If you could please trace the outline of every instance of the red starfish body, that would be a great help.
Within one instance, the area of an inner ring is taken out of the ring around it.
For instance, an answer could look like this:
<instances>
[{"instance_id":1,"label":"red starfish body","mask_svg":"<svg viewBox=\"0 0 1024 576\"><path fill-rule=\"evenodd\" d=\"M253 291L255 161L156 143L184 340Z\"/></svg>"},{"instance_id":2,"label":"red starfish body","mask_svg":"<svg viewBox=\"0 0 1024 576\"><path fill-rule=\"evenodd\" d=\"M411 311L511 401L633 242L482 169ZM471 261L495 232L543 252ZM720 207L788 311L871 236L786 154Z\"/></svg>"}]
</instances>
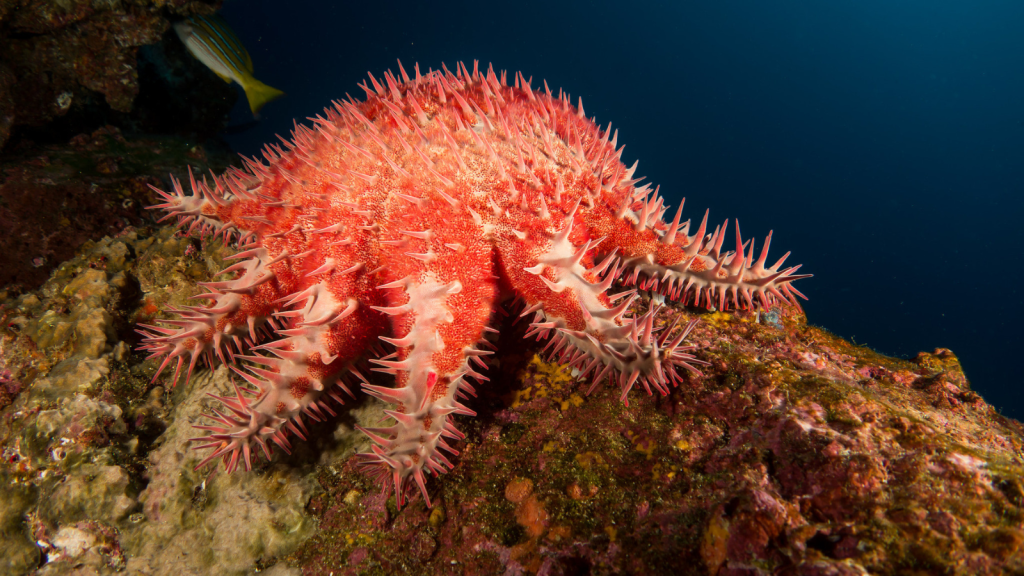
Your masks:
<instances>
[{"instance_id":1,"label":"red starfish body","mask_svg":"<svg viewBox=\"0 0 1024 576\"><path fill-rule=\"evenodd\" d=\"M143 348L164 359L159 370L176 361L175 382L186 359L190 376L199 358L227 362L247 382L214 413L198 448L211 450L200 466L222 456L228 470L251 465L251 453L257 449L270 458L272 444L290 450L289 434L305 438L302 414L318 420L334 413L326 401L360 380L365 392L392 405L390 426L364 430L375 444L363 463L395 491L399 507L414 482L428 502L424 473L451 469L449 440L463 437L450 420L452 414L474 415L461 399L474 392L470 380L483 381L485 335L496 309L511 296L526 303L522 316L533 316L530 334L550 338L550 348L595 385L606 380L620 387L623 401L634 384L663 393L698 361L682 343L693 325L656 331L657 304L643 314L627 315L639 289L691 305L751 307L794 301L797 267L765 266L770 235L755 261L753 242L744 243L736 229L736 251L722 252L726 223L709 232L706 215L692 236L689 222L680 224L681 204L670 224L664 221L665 199L649 185L641 186L624 164L610 125L602 130L560 91L538 90L517 73L513 86L491 69L481 74L475 62L472 74L464 65L409 77L400 65L400 79L388 71L381 82L371 75L365 102L336 102L311 128L296 125L292 140L265 148L266 163L247 159L247 170L232 169L210 182L192 180L189 196L176 181L160 207L187 229L238 237L243 248L227 271L234 278L206 284L208 305L175 310L180 318L145 327ZM369 384L356 365L365 358L395 378L394 388ZM613 285L626 285L623 292L609 294Z\"/></svg>"}]
</instances>

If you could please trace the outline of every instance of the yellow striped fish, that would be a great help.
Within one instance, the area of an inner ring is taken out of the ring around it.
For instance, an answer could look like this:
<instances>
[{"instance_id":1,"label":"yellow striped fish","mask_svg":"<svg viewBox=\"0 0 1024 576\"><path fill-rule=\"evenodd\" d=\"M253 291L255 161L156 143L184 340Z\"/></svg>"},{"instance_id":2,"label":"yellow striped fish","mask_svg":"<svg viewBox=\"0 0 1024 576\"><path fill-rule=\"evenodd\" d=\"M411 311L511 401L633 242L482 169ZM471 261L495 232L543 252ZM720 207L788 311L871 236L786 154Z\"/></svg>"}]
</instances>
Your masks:
<instances>
[{"instance_id":1,"label":"yellow striped fish","mask_svg":"<svg viewBox=\"0 0 1024 576\"><path fill-rule=\"evenodd\" d=\"M190 53L228 83L235 81L244 89L251 109L254 115L267 103L284 95L284 93L253 78L253 68L252 59L240 41L222 18L213 14L212 16L194 16L188 19L174 24L175 31Z\"/></svg>"}]
</instances>

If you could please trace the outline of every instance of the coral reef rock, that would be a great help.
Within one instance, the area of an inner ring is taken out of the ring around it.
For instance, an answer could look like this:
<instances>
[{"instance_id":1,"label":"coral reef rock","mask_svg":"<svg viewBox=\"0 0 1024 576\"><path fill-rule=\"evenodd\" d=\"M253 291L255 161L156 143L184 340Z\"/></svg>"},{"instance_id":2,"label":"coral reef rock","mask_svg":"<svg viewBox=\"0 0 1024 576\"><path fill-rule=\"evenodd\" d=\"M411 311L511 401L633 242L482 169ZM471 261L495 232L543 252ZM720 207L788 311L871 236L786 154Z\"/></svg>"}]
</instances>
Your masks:
<instances>
[{"instance_id":1,"label":"coral reef rock","mask_svg":"<svg viewBox=\"0 0 1024 576\"><path fill-rule=\"evenodd\" d=\"M168 15L212 14L220 3L189 0L134 0L130 2L113 2L96 0L40 1L0 0L0 149L16 126L44 127L58 118L66 125L61 131L64 139L78 132L95 130L104 123L101 119L113 116L123 116L122 128L141 121L144 130L146 113L130 119L140 87L138 51L141 46L159 44L170 26ZM201 73L208 86L222 85L218 88L230 101L206 100L223 114L233 101L234 90L228 90L212 74ZM192 75L203 66L189 59L175 59L184 66L177 75ZM168 72L164 79L151 75L149 82L173 89L177 83ZM181 91L179 99L194 98L197 92ZM179 115L178 120L190 125L188 117ZM165 50L159 48L152 54L159 57ZM184 54L179 46L172 49Z\"/></svg>"},{"instance_id":2,"label":"coral reef rock","mask_svg":"<svg viewBox=\"0 0 1024 576\"><path fill-rule=\"evenodd\" d=\"M791 309L750 312L672 311L701 320L690 337L708 366L664 397L638 397L626 407L615 389L600 387L589 397L566 366L539 357L540 347L522 342L527 326L503 326L491 380L472 404L481 417L458 420L466 434L454 470L432 482L434 508L417 499L400 510L375 481L358 472L356 453L368 448L356 425L373 425L383 417L383 404L373 398L349 404L336 420L310 426L310 440L246 473L226 474L212 466L192 470L202 457L187 447L200 413L232 390L226 369L199 370L192 380L171 390L148 384L154 363L131 351L133 322L151 319L160 303L185 304L234 252L208 240L205 251L170 228L142 228L86 245L78 256L60 265L42 289L3 301L2 382L11 402L0 413L0 573L64 574L87 567L95 573L246 574L269 567L282 574L434 573L449 574L523 573L850 574L1017 574L1024 568L1023 430L973 393L952 352L939 349L907 361L886 357L808 325L801 313Z\"/></svg>"},{"instance_id":3,"label":"coral reef rock","mask_svg":"<svg viewBox=\"0 0 1024 576\"><path fill-rule=\"evenodd\" d=\"M184 165L192 165L200 171L221 170L229 164L229 154L213 145L200 146L194 141L171 137L125 137L116 127L106 126L91 133L76 135L68 143L42 146L24 144L0 158L0 224L5 232L0 238L0 285L8 292L35 289L47 279L54 267L68 259L88 240L115 234L130 226L137 226L150 219L144 208L154 201L150 185L158 185L169 172L185 175ZM124 255L111 255L122 260Z\"/></svg>"}]
</instances>

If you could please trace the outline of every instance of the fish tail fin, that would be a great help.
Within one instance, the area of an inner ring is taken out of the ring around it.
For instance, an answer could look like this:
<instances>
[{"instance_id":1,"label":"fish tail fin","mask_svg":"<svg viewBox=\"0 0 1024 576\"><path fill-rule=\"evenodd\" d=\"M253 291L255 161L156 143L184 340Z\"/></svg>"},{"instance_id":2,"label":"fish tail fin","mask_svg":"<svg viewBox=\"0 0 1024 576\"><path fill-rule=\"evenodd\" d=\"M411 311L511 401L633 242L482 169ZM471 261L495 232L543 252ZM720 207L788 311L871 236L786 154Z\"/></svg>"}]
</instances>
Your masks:
<instances>
[{"instance_id":1,"label":"fish tail fin","mask_svg":"<svg viewBox=\"0 0 1024 576\"><path fill-rule=\"evenodd\" d=\"M285 93L250 77L242 85L248 100L250 108L255 116L263 106L269 102L285 95Z\"/></svg>"}]
</instances>

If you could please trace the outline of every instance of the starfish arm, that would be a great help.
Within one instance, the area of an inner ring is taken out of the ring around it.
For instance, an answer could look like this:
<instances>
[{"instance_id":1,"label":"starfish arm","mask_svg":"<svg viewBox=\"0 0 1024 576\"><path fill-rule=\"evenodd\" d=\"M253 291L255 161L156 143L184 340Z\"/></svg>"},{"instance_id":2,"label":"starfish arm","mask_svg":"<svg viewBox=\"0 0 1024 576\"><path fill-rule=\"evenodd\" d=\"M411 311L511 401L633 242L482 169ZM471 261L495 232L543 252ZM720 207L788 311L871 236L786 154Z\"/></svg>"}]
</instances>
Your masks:
<instances>
[{"instance_id":1,"label":"starfish arm","mask_svg":"<svg viewBox=\"0 0 1024 576\"><path fill-rule=\"evenodd\" d=\"M728 225L727 220L708 235L707 212L695 235L687 236L688 223L678 228L681 205L674 221L665 231L646 230L642 249L629 249L629 242L623 242L622 272L625 283L655 294L657 299L665 298L696 306L725 310L731 307L744 309L762 307L767 309L778 303L799 307L797 297L806 298L791 284L798 279L809 278L810 274L797 274L800 266L782 267L789 252L770 267L765 266L772 235L769 233L755 261L755 241L742 239L738 221L735 227L735 251L723 252ZM613 237L606 245L606 249L619 246L618 238Z\"/></svg>"},{"instance_id":2,"label":"starfish arm","mask_svg":"<svg viewBox=\"0 0 1024 576\"><path fill-rule=\"evenodd\" d=\"M203 235L212 234L216 236L221 235L226 239L251 237L242 221L232 221L231 215L236 212L241 205L258 199L261 182L254 174L261 174L256 170L266 171L262 164L246 160L252 174L232 167L222 176L211 175L212 185L205 176L197 180L190 167L189 173L192 195L186 195L180 181L172 176L170 192L150 186L164 202L149 207L162 210L166 213L159 221L176 218L178 226L190 233L196 231Z\"/></svg>"},{"instance_id":3,"label":"starfish arm","mask_svg":"<svg viewBox=\"0 0 1024 576\"><path fill-rule=\"evenodd\" d=\"M260 335L274 325L271 315L275 308L273 302L288 292L272 266L272 259L265 248L256 248L234 255L240 261L220 273L236 273L234 279L202 284L209 292L194 297L212 301L207 306L189 306L171 310L179 314L177 319L156 321L166 326L144 325L138 332L145 337L140 349L148 351L152 357L164 357L154 377L153 382L173 360L178 359L171 386L176 385L184 360L189 359L185 382L190 378L198 360L205 359L209 365L214 355L226 364L237 354L246 350L257 342Z\"/></svg>"},{"instance_id":4,"label":"starfish arm","mask_svg":"<svg viewBox=\"0 0 1024 576\"><path fill-rule=\"evenodd\" d=\"M609 296L608 291L621 272L615 253L608 253L603 260L593 265L592 255L598 242L585 233L576 245L573 241L574 210L568 214L562 230L547 241L539 243L512 236L502 236L498 244L504 274L514 290L526 302L523 316L534 314L529 336L551 337L552 354L560 354L562 360L579 369L580 377L594 376L590 391L607 376L621 387L623 402L634 384L640 382L650 394L652 387L667 395L669 382L677 382L680 378L676 368L696 370L693 365L701 362L685 352L693 348L680 346L694 323L677 334L668 329L659 334L653 324L659 310L653 307L643 316L630 318L625 317L636 294L635 289ZM585 213L579 219L586 221L589 215Z\"/></svg>"},{"instance_id":5,"label":"starfish arm","mask_svg":"<svg viewBox=\"0 0 1024 576\"><path fill-rule=\"evenodd\" d=\"M340 392L352 394L344 378L364 378L354 365L367 351L374 348L387 327L381 315L371 308L382 303L375 276L367 271L376 267L375 239L368 233L355 234L356 240L341 242L311 233L314 242L308 242L301 228L262 239L268 246L257 246L234 256L241 261L226 270L237 274L235 279L208 284L214 304L204 309L190 309L189 323L215 327L205 331L201 345L210 339L216 346L241 318L264 323L267 334L273 329L277 339L255 347L259 334L252 330L244 345L258 353L249 355L230 353L226 363L250 385L239 388L236 397L218 398L227 410L206 416L219 424L203 428L213 433L193 440L206 443L195 448L217 447L201 464L221 454L229 471L242 463L249 469L251 452L257 444L268 457L273 443L289 451L288 433L305 439L303 415L318 421L335 413L326 400L343 403ZM326 215L350 228L361 219L347 207L344 214ZM316 247L293 255L289 246L312 246ZM241 360L251 363L241 368L236 363ZM166 347L171 342L153 342Z\"/></svg>"},{"instance_id":6,"label":"starfish arm","mask_svg":"<svg viewBox=\"0 0 1024 576\"><path fill-rule=\"evenodd\" d=\"M261 354L235 356L234 360L244 360L252 363L243 367L230 367L251 386L239 389L236 398L216 398L224 404L226 412L206 416L220 425L204 428L215 433L192 440L199 442L222 442L229 437L228 445L216 444L217 449L200 466L221 454L229 472L238 465L237 453L243 453L246 470L250 468L249 452L258 444L269 457L269 441L289 452L288 432L305 440L303 415L317 421L336 414L326 400L343 403L340 392L352 394L345 380L351 375L364 379L354 365L386 329L380 314L371 309L376 291L367 275L353 274L335 276L322 273L305 277L314 281L284 300L284 306L292 308L279 313L286 325L276 331L278 339L253 348ZM211 447L215 444L202 444L197 449Z\"/></svg>"},{"instance_id":7,"label":"starfish arm","mask_svg":"<svg viewBox=\"0 0 1024 576\"><path fill-rule=\"evenodd\" d=\"M382 260L388 262L382 287L388 304L378 309L390 317L393 337L382 339L397 348L390 359L371 360L379 366L373 370L393 374L397 380L394 389L365 385L365 392L397 406L386 412L395 422L389 427L365 431L375 443L374 452L362 455L364 466L395 490L397 506L402 506L413 483L420 489L428 506L430 502L425 486L425 474L446 472L452 466L441 450L456 453L445 441L464 437L449 420L449 414L476 415L459 401L476 392L468 380L487 381L470 362L487 353L477 349L490 318L498 288L493 278L492 249L464 209L456 211L439 198L427 211L390 210L391 216L380 221L383 243Z\"/></svg>"}]
</instances>

